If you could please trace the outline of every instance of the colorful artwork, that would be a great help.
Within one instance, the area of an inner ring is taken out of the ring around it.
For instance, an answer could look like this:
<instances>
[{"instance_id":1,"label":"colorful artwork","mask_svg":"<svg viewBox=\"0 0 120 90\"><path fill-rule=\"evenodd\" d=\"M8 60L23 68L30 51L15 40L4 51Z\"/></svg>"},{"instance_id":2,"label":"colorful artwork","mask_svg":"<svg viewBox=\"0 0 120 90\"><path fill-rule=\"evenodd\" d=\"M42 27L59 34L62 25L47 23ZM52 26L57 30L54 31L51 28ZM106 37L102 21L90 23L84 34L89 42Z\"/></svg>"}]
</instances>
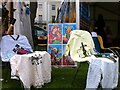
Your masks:
<instances>
[{"instance_id":1,"label":"colorful artwork","mask_svg":"<svg viewBox=\"0 0 120 90\"><path fill-rule=\"evenodd\" d=\"M62 65L62 45L56 45L52 44L54 45L48 45L48 52L50 53L51 57L51 61L52 65Z\"/></svg>"},{"instance_id":2,"label":"colorful artwork","mask_svg":"<svg viewBox=\"0 0 120 90\"><path fill-rule=\"evenodd\" d=\"M74 23L56 24L56 23L54 24L48 24L48 52L51 56L51 61L52 65L59 66L69 66L67 65L71 66L70 65L74 66L75 64L73 60L72 60L70 56L65 56L66 45L70 37L70 33L72 30L76 30L76 24Z\"/></svg>"},{"instance_id":3,"label":"colorful artwork","mask_svg":"<svg viewBox=\"0 0 120 90\"><path fill-rule=\"evenodd\" d=\"M62 61L63 59L63 65L74 65L74 61L72 60L70 56L65 56L64 53L65 55L66 45L63 45L63 56Z\"/></svg>"},{"instance_id":4,"label":"colorful artwork","mask_svg":"<svg viewBox=\"0 0 120 90\"><path fill-rule=\"evenodd\" d=\"M70 24L65 23L67 24L63 24L63 37L62 35L63 39L63 44L67 44L68 41L70 37L70 33L72 30L76 30L76 24L74 23L70 23L72 24L68 23Z\"/></svg>"},{"instance_id":5,"label":"colorful artwork","mask_svg":"<svg viewBox=\"0 0 120 90\"><path fill-rule=\"evenodd\" d=\"M48 29L49 29L48 32L48 44L62 44L62 24L49 24Z\"/></svg>"}]
</instances>

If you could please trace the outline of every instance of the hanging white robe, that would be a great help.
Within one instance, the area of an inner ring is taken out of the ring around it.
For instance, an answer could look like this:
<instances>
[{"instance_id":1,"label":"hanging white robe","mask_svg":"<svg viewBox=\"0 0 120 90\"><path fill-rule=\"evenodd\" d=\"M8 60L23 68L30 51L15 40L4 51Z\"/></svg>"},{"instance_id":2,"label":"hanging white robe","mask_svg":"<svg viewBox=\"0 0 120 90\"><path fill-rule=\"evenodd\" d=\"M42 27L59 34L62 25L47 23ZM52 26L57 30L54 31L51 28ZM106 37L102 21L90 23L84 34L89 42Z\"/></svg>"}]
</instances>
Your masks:
<instances>
[{"instance_id":1,"label":"hanging white robe","mask_svg":"<svg viewBox=\"0 0 120 90\"><path fill-rule=\"evenodd\" d=\"M15 2L14 3L14 7L16 10L14 13L14 17L16 20L16 22L14 26L14 34L19 35L21 34L22 35L26 36L28 39L32 47L33 47L33 43L32 34L31 27L30 14L28 14L30 15L26 14L26 8L23 4L23 3L18 0Z\"/></svg>"}]
</instances>

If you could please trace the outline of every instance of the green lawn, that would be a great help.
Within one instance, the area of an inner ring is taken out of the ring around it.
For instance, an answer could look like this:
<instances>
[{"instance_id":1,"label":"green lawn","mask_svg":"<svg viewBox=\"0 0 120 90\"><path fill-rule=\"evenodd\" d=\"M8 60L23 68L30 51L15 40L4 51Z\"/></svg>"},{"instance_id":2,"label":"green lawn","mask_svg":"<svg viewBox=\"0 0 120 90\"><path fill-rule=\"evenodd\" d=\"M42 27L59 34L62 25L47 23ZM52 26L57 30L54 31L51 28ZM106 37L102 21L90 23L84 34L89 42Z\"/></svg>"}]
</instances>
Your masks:
<instances>
[{"instance_id":1,"label":"green lawn","mask_svg":"<svg viewBox=\"0 0 120 90\"><path fill-rule=\"evenodd\" d=\"M53 89L59 89L57 88L64 89L71 89L76 90L76 89L80 90L84 90L85 89L86 81L88 66L88 64L86 63L81 63L81 65L79 69L79 71L75 79L73 85L72 82L73 78L77 69L78 68L65 68L67 67L61 68L52 68L52 81L50 83L46 84L41 88L46 89L48 88L49 90L50 88ZM3 75L7 75L5 74L8 73L8 81L6 82L2 82L2 87L3 89L1 90L6 90L7 87L7 90L11 89L12 90L23 90L22 83L21 85L20 81L15 80L11 80L10 77L10 73L9 73L5 71L6 69L3 70ZM40 89L36 89L32 87L32 90L38 90ZM117 87L120 88L120 85Z\"/></svg>"},{"instance_id":2,"label":"green lawn","mask_svg":"<svg viewBox=\"0 0 120 90\"><path fill-rule=\"evenodd\" d=\"M72 85L72 81L74 77L75 73L77 69L78 68L53 68L52 71L52 82L50 84L46 84L43 88L79 88L84 89L85 87L86 77L87 71L87 67L88 67L87 63L85 64L84 62L83 66L81 63L81 68L80 66L79 71L76 78L75 79L73 84Z\"/></svg>"},{"instance_id":3,"label":"green lawn","mask_svg":"<svg viewBox=\"0 0 120 90\"><path fill-rule=\"evenodd\" d=\"M77 75L76 80L75 78L73 85L72 82L73 78L77 69L78 68L65 68L67 67L63 68L52 68L52 81L49 83L44 85L42 88L79 88L84 89L85 87L86 78L88 65L87 63L83 63L79 69L79 71ZM12 90L13 90L14 87L15 90L19 90L18 89L22 90L22 83L21 85L20 81L15 80L11 80L10 77L10 73L7 72L9 71L6 72L7 69L3 69L3 74L4 76L2 77L6 77L6 75L8 75L7 78L8 76L7 82L2 82L2 86L3 90L6 88L10 88L8 89L12 88ZM33 89L35 89L34 87Z\"/></svg>"}]
</instances>

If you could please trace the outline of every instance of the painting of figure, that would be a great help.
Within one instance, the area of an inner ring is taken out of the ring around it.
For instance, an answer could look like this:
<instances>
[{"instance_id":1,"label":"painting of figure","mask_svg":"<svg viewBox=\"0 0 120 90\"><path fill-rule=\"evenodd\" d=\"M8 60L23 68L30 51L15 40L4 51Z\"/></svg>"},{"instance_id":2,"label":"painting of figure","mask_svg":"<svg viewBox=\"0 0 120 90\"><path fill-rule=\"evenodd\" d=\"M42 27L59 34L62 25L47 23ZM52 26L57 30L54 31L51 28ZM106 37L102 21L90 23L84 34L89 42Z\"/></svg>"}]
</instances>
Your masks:
<instances>
[{"instance_id":1,"label":"painting of figure","mask_svg":"<svg viewBox=\"0 0 120 90\"><path fill-rule=\"evenodd\" d=\"M61 65L62 63L62 45L56 45L52 44L54 45L49 45L48 47L48 51L51 56L51 61L52 65Z\"/></svg>"},{"instance_id":2,"label":"painting of figure","mask_svg":"<svg viewBox=\"0 0 120 90\"><path fill-rule=\"evenodd\" d=\"M62 24L49 24L48 27L48 44L62 44Z\"/></svg>"},{"instance_id":3,"label":"painting of figure","mask_svg":"<svg viewBox=\"0 0 120 90\"><path fill-rule=\"evenodd\" d=\"M63 35L62 36L63 40L63 44L67 44L68 41L70 37L70 33L72 30L76 30L76 24L74 23L67 23L63 24Z\"/></svg>"}]
</instances>

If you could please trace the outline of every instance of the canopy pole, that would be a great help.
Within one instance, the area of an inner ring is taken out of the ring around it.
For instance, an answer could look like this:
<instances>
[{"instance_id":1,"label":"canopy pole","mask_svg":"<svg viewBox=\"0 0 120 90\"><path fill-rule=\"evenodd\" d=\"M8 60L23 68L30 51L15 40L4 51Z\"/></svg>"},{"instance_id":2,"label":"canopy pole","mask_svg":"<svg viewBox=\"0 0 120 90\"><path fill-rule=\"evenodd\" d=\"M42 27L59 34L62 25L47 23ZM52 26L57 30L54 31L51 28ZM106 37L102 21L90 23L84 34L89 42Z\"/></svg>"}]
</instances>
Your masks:
<instances>
[{"instance_id":1,"label":"canopy pole","mask_svg":"<svg viewBox=\"0 0 120 90\"><path fill-rule=\"evenodd\" d=\"M77 0L76 1L76 24L78 31L80 28L80 7L79 2L81 1Z\"/></svg>"}]
</instances>

